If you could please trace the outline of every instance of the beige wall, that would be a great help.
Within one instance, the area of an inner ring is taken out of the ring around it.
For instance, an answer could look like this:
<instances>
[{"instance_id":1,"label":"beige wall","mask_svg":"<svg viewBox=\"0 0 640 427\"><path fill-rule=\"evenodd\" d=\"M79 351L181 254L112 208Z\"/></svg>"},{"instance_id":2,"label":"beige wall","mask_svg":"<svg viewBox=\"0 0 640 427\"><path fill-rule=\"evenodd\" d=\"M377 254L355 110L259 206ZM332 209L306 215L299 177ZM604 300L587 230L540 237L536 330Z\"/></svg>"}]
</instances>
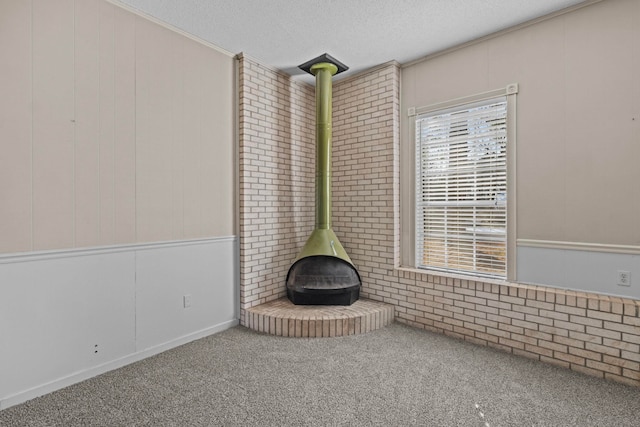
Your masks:
<instances>
[{"instance_id":1,"label":"beige wall","mask_svg":"<svg viewBox=\"0 0 640 427\"><path fill-rule=\"evenodd\" d=\"M578 242L611 245L640 245L640 192L638 188L640 172L636 162L640 157L640 86L640 2L633 0L607 0L402 68L401 116L403 120L402 148L406 153L412 143L410 124L407 119L407 108L424 106L504 87L511 83L518 83L517 118L517 238L549 241ZM413 180L409 177L404 183L405 191Z\"/></svg>"},{"instance_id":2,"label":"beige wall","mask_svg":"<svg viewBox=\"0 0 640 427\"><path fill-rule=\"evenodd\" d=\"M8 0L0 3L0 56L3 60L3 78L0 84L0 198L0 251L5 253L234 235L234 65L232 57L153 23L102 0Z\"/></svg>"},{"instance_id":3,"label":"beige wall","mask_svg":"<svg viewBox=\"0 0 640 427\"><path fill-rule=\"evenodd\" d=\"M398 136L400 72L395 64L389 64L383 67L334 84L333 194L335 230L359 271L363 282L362 297L393 304L397 321L503 351L588 374L636 386L640 385L640 300L497 281L475 280L470 277L449 275L421 270L397 268L399 202L398 191L398 151L403 141Z\"/></svg>"}]
</instances>

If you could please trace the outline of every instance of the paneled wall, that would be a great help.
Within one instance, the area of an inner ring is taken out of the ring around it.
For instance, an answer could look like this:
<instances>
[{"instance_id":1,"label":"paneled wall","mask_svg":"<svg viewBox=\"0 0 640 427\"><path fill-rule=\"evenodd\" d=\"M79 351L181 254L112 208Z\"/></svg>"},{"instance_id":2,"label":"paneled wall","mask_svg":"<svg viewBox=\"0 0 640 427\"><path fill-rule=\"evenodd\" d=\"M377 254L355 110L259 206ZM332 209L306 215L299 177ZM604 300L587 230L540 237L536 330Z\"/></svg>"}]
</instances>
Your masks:
<instances>
[{"instance_id":1,"label":"paneled wall","mask_svg":"<svg viewBox=\"0 0 640 427\"><path fill-rule=\"evenodd\" d=\"M640 153L640 89L636 79L640 69L640 56L632 54L640 50L640 3L634 0L607 0L416 64L403 69L403 107L419 107L504 87L510 83L518 83L517 134L518 238L539 240L640 246L640 195L636 184L640 179L640 169L633 166Z\"/></svg>"},{"instance_id":2,"label":"paneled wall","mask_svg":"<svg viewBox=\"0 0 640 427\"><path fill-rule=\"evenodd\" d=\"M0 335L3 339L0 360L0 410L10 406L194 340L237 325L236 265L237 238L220 238L195 241L21 255L0 260ZM185 294L192 300L188 307L184 303Z\"/></svg>"},{"instance_id":3,"label":"paneled wall","mask_svg":"<svg viewBox=\"0 0 640 427\"><path fill-rule=\"evenodd\" d=\"M233 149L234 119L234 66L232 56L194 41L102 0L7 1L0 3L0 55L4 60L0 102L2 155L0 159L0 189L3 202L0 207L0 253L9 253L234 235L234 158Z\"/></svg>"},{"instance_id":4,"label":"paneled wall","mask_svg":"<svg viewBox=\"0 0 640 427\"><path fill-rule=\"evenodd\" d=\"M0 9L0 253L0 409L238 324L238 244L235 202L235 67L233 56L103 0L1 0Z\"/></svg>"},{"instance_id":5,"label":"paneled wall","mask_svg":"<svg viewBox=\"0 0 640 427\"><path fill-rule=\"evenodd\" d=\"M504 282L480 280L398 267L399 173L402 167L399 161L399 111L400 71L395 63L334 84L334 194L334 223L336 232L345 246L361 275L363 283L362 293L364 297L393 304L397 321L565 368L634 385L640 385L640 301L597 294Z\"/></svg>"},{"instance_id":6,"label":"paneled wall","mask_svg":"<svg viewBox=\"0 0 640 427\"><path fill-rule=\"evenodd\" d=\"M516 123L516 140L509 142L518 155L515 164L516 214L514 220L517 228L517 270L513 276L517 281L592 291L640 299L640 281L632 279L631 287L618 286L618 270L629 271L633 277L640 277L640 193L640 168L636 167L636 159L640 158L640 87L637 77L640 71L640 17L640 3L635 0L605 0L441 54L403 68L401 117L407 118L407 108L426 106L505 87L511 83L518 83ZM403 169L403 199L412 198L412 132L410 120L406 119L403 124L403 165L410 165ZM411 207L403 205L403 223L411 223ZM402 262L409 265L412 260L405 258Z\"/></svg>"}]
</instances>

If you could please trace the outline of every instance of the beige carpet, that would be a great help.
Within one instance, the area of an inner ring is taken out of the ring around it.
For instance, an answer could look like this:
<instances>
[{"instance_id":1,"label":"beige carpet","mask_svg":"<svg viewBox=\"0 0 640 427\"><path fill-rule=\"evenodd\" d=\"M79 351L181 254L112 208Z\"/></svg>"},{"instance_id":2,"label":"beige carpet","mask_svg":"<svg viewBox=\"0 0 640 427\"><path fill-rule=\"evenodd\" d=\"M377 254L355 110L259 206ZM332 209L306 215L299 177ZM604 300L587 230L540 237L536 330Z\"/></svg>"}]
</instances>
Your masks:
<instances>
[{"instance_id":1,"label":"beige carpet","mask_svg":"<svg viewBox=\"0 0 640 427\"><path fill-rule=\"evenodd\" d=\"M363 335L326 339L283 338L259 334L241 327L237 327L0 412L0 426L421 426L640 426L640 389L605 381L401 325L393 324L386 328Z\"/></svg>"}]
</instances>

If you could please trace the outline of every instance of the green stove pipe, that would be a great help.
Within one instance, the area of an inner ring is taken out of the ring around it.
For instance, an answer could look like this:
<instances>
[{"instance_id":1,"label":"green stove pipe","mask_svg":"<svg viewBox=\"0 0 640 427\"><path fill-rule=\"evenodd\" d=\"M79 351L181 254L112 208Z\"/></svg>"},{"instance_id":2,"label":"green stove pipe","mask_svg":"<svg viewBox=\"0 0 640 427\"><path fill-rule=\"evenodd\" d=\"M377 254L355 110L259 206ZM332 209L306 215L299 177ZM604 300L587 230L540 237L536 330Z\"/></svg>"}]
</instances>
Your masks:
<instances>
[{"instance_id":1,"label":"green stove pipe","mask_svg":"<svg viewBox=\"0 0 640 427\"><path fill-rule=\"evenodd\" d=\"M316 198L316 208L315 225L316 229L331 229L331 181L332 123L332 77L338 70L337 66L331 63L322 62L311 66L310 71L316 78Z\"/></svg>"},{"instance_id":2,"label":"green stove pipe","mask_svg":"<svg viewBox=\"0 0 640 427\"><path fill-rule=\"evenodd\" d=\"M332 76L348 69L345 65L326 54L300 65L301 69L315 76L316 82L316 186L316 207L315 228L307 240L294 263L303 258L314 256L330 256L339 258L353 265L352 261L344 249L331 227L331 184L332 120Z\"/></svg>"}]
</instances>

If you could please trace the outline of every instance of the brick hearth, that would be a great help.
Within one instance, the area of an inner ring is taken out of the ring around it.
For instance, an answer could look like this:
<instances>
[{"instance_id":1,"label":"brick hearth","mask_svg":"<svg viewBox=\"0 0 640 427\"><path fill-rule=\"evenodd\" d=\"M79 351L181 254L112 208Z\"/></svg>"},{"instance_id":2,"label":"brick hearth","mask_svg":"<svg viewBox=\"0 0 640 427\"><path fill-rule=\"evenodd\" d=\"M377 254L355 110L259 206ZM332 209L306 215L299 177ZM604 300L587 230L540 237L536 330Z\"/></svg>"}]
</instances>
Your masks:
<instances>
[{"instance_id":1,"label":"brick hearth","mask_svg":"<svg viewBox=\"0 0 640 427\"><path fill-rule=\"evenodd\" d=\"M360 334L383 328L394 321L394 306L372 300L360 299L350 306L310 306L294 305L287 298L283 298L250 308L246 310L247 327L253 330L273 335L291 337L335 337Z\"/></svg>"}]
</instances>

